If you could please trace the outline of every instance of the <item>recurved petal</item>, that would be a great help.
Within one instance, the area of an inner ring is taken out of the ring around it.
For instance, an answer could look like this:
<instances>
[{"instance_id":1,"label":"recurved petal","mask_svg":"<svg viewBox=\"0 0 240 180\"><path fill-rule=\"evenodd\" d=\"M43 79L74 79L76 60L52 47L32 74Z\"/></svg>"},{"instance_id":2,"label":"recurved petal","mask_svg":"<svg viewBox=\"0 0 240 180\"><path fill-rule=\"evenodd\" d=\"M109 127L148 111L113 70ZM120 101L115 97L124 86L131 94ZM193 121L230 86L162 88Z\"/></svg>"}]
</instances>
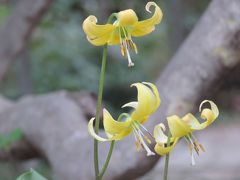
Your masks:
<instances>
[{"instance_id":1,"label":"recurved petal","mask_svg":"<svg viewBox=\"0 0 240 180\"><path fill-rule=\"evenodd\" d=\"M215 103L211 101L207 100L204 100L200 105L199 110L201 113L201 118L206 120L203 123L199 122L195 116L191 114L190 113L183 117L183 120L189 124L192 130L201 130L205 128L211 124L215 121L219 114L219 111ZM206 103L209 103L211 108L206 108L202 109L202 105Z\"/></svg>"},{"instance_id":2,"label":"recurved petal","mask_svg":"<svg viewBox=\"0 0 240 180\"><path fill-rule=\"evenodd\" d=\"M96 118L91 118L88 124L88 130L91 136L93 136L96 140L104 142L106 141L110 141L113 139L109 138L103 138L96 134L96 132L95 132L93 123L95 119Z\"/></svg>"},{"instance_id":3,"label":"recurved petal","mask_svg":"<svg viewBox=\"0 0 240 180\"><path fill-rule=\"evenodd\" d=\"M169 145L171 146L167 146L167 144L162 144L156 143L155 147L154 148L155 152L160 155L162 156L167 154L171 152L176 145L178 141L179 138L173 138L173 140L171 144Z\"/></svg>"},{"instance_id":4,"label":"recurved petal","mask_svg":"<svg viewBox=\"0 0 240 180\"><path fill-rule=\"evenodd\" d=\"M95 119L96 118L93 118L89 121L88 126L88 130L91 136L92 136L97 140L103 142L115 140L120 140L122 139L131 133L131 130L123 131L117 134L112 134L105 132L108 138L104 138L100 136L95 132L93 123Z\"/></svg>"},{"instance_id":5,"label":"recurved petal","mask_svg":"<svg viewBox=\"0 0 240 180\"><path fill-rule=\"evenodd\" d=\"M130 102L123 105L122 108L128 107L132 107L132 108L136 109L138 105L138 102L134 101L132 102Z\"/></svg>"},{"instance_id":6,"label":"recurved petal","mask_svg":"<svg viewBox=\"0 0 240 180\"><path fill-rule=\"evenodd\" d=\"M185 136L190 133L192 132L192 131L189 125L179 117L175 115L169 117L167 117L168 125L171 133L173 137L180 137L178 138Z\"/></svg>"},{"instance_id":7,"label":"recurved petal","mask_svg":"<svg viewBox=\"0 0 240 180\"><path fill-rule=\"evenodd\" d=\"M92 16L88 16L84 21L82 26L84 31L87 36L88 41L94 45L98 46L106 44L109 40L111 36L113 31L115 30L115 26L111 24L99 25L95 23L97 23L97 19L95 16L91 15Z\"/></svg>"},{"instance_id":8,"label":"recurved petal","mask_svg":"<svg viewBox=\"0 0 240 180\"><path fill-rule=\"evenodd\" d=\"M105 132L112 135L113 136L115 136L121 134L126 135L124 134L129 134L131 131L131 120L130 118L128 119L124 122L119 122L113 119L113 118L109 112L105 109L103 111L103 123Z\"/></svg>"},{"instance_id":9,"label":"recurved petal","mask_svg":"<svg viewBox=\"0 0 240 180\"><path fill-rule=\"evenodd\" d=\"M189 113L185 115L185 116L181 119L188 124L192 130L199 130L203 128L201 124L198 120L193 114Z\"/></svg>"},{"instance_id":10,"label":"recurved petal","mask_svg":"<svg viewBox=\"0 0 240 180\"><path fill-rule=\"evenodd\" d=\"M142 83L136 83L131 85L136 87L138 92L138 101L137 106L131 115L132 119L137 121L141 123L143 123L147 120L148 116L155 112L159 105L159 99L158 93L156 89L150 89L155 86L155 85L149 83L148 85L150 84L150 88L146 85Z\"/></svg>"},{"instance_id":11,"label":"recurved petal","mask_svg":"<svg viewBox=\"0 0 240 180\"><path fill-rule=\"evenodd\" d=\"M204 102L203 100L199 107L199 111L201 112L202 111L201 116L202 118L211 120L212 123L219 115L219 111L217 105L212 101L208 100L204 100ZM202 110L201 109L202 109L202 105L206 103L209 103L211 108L210 109L206 108ZM206 109L211 111L211 114L207 113L209 112L204 112L205 109L206 111Z\"/></svg>"},{"instance_id":12,"label":"recurved petal","mask_svg":"<svg viewBox=\"0 0 240 180\"><path fill-rule=\"evenodd\" d=\"M132 36L142 36L146 35L150 33L155 29L155 25L159 24L161 21L163 15L162 11L158 5L154 2L148 2L146 5L146 11L150 12L151 14L150 7L153 6L155 7L155 11L152 17L148 19L141 21L138 22L133 25Z\"/></svg>"},{"instance_id":13,"label":"recurved petal","mask_svg":"<svg viewBox=\"0 0 240 180\"><path fill-rule=\"evenodd\" d=\"M154 127L154 137L156 142L160 144L162 144L167 143L168 139L168 138L164 133L163 131L167 130L166 129L164 124L161 123L157 125Z\"/></svg>"}]
</instances>

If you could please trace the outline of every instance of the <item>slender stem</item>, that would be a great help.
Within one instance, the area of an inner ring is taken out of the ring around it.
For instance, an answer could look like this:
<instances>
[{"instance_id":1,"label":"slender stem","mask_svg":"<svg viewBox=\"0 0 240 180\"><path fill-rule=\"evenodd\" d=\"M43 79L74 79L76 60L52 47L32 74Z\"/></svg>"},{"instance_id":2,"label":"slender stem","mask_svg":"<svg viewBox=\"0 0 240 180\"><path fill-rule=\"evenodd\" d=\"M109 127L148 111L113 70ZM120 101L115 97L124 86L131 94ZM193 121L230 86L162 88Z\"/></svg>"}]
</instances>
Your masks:
<instances>
[{"instance_id":1,"label":"slender stem","mask_svg":"<svg viewBox=\"0 0 240 180\"><path fill-rule=\"evenodd\" d=\"M95 131L98 135L99 130L100 118L100 113L102 102L103 86L104 84L105 70L107 59L107 45L105 45L103 49L102 63L100 76L99 85L98 98L97 107L96 118L95 127ZM95 138L94 143L94 160L95 174L96 180L98 180L99 170L98 153L98 142Z\"/></svg>"},{"instance_id":2,"label":"slender stem","mask_svg":"<svg viewBox=\"0 0 240 180\"><path fill-rule=\"evenodd\" d=\"M110 147L106 160L101 171L99 175L99 177L101 180L109 164L113 150L115 143L115 141L112 141Z\"/></svg>"},{"instance_id":3,"label":"slender stem","mask_svg":"<svg viewBox=\"0 0 240 180\"><path fill-rule=\"evenodd\" d=\"M164 180L167 180L168 178L168 170L169 162L170 154L168 153L165 158L164 173ZM171 135L169 131L168 134L167 146L170 146L170 137Z\"/></svg>"},{"instance_id":4,"label":"slender stem","mask_svg":"<svg viewBox=\"0 0 240 180\"><path fill-rule=\"evenodd\" d=\"M99 84L98 99L97 105L96 116L95 131L97 135L99 131L100 118L100 114L102 103L103 88L104 84L105 70L107 59L107 48L108 44L104 45L103 52L101 69L100 76ZM94 143L94 162L95 174L96 180L101 180L101 178L105 172L107 168L108 164L110 160L114 145L114 141L112 141L107 158L102 171L101 170L101 174L99 174L99 168L98 149L98 142L95 138ZM114 13L109 16L107 23L111 23L111 22L116 15L115 13Z\"/></svg>"}]
</instances>

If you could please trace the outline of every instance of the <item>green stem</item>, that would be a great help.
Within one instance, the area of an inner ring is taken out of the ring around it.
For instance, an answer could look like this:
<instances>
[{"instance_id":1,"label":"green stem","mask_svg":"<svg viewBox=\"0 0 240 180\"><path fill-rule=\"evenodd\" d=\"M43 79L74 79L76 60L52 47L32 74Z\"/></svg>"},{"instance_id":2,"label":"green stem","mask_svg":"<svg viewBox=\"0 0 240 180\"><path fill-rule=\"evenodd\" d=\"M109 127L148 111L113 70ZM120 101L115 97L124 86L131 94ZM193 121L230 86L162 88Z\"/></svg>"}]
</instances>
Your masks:
<instances>
[{"instance_id":1,"label":"green stem","mask_svg":"<svg viewBox=\"0 0 240 180\"><path fill-rule=\"evenodd\" d=\"M102 104L103 86L104 84L105 70L107 59L107 48L108 44L104 45L103 52L101 69L100 76L99 85L98 98L96 114L95 131L97 135L99 131L100 117L100 113ZM114 145L114 143L113 141L110 147L109 153L107 157L107 159L105 163L102 172L101 170L101 175L100 177L99 171L99 167L98 150L98 142L95 138L94 143L94 162L95 174L96 180L101 180L101 178L106 170L109 162L110 160ZM115 16L116 18L116 13L114 13L109 16L107 23L111 23L111 22Z\"/></svg>"},{"instance_id":2,"label":"green stem","mask_svg":"<svg viewBox=\"0 0 240 180\"><path fill-rule=\"evenodd\" d=\"M104 84L105 70L107 59L107 45L105 45L103 49L102 63L100 76L99 85L98 98L97 107L96 118L95 127L95 131L98 135L99 130L100 118L100 114L102 102L103 86ZM94 160L95 174L96 180L98 180L99 170L98 153L98 142L95 138L94 141Z\"/></svg>"},{"instance_id":3,"label":"green stem","mask_svg":"<svg viewBox=\"0 0 240 180\"><path fill-rule=\"evenodd\" d=\"M168 170L169 162L170 154L168 153L165 158L164 173L164 180L167 180L168 178ZM171 135L169 131L168 135L167 146L170 146L170 137Z\"/></svg>"},{"instance_id":4,"label":"green stem","mask_svg":"<svg viewBox=\"0 0 240 180\"><path fill-rule=\"evenodd\" d=\"M110 147L106 160L104 165L103 166L103 167L99 175L99 177L101 180L109 164L113 150L115 143L115 141L112 141Z\"/></svg>"}]
</instances>

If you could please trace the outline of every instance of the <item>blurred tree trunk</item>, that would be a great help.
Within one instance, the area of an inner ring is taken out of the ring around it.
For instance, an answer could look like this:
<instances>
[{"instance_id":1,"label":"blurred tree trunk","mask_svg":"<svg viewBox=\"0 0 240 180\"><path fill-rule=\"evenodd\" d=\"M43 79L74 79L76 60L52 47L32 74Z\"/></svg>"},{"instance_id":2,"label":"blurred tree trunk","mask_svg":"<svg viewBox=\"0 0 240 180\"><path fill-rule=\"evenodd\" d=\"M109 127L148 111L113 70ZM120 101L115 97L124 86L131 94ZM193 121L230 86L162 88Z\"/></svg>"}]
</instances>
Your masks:
<instances>
[{"instance_id":1,"label":"blurred tree trunk","mask_svg":"<svg viewBox=\"0 0 240 180\"><path fill-rule=\"evenodd\" d=\"M173 50L174 53L178 48L184 39L185 37L184 17L185 13L185 5L184 0L170 0L169 3L170 8L169 9L170 11L168 12L170 25L169 30L170 28L170 36L169 34L170 39L171 47Z\"/></svg>"},{"instance_id":2,"label":"blurred tree trunk","mask_svg":"<svg viewBox=\"0 0 240 180\"><path fill-rule=\"evenodd\" d=\"M36 26L40 21L45 13L48 9L52 1L52 0L22 0L17 2L16 6L9 18L7 20L6 24L0 30L0 82L1 82L9 67L18 54L23 50L33 31Z\"/></svg>"},{"instance_id":3,"label":"blurred tree trunk","mask_svg":"<svg viewBox=\"0 0 240 180\"><path fill-rule=\"evenodd\" d=\"M33 88L32 84L31 73L31 65L29 52L27 48L24 48L20 54L19 53L18 59L17 66L18 64L17 70L18 68L17 77L18 85L21 95L24 95L32 93Z\"/></svg>"}]
</instances>

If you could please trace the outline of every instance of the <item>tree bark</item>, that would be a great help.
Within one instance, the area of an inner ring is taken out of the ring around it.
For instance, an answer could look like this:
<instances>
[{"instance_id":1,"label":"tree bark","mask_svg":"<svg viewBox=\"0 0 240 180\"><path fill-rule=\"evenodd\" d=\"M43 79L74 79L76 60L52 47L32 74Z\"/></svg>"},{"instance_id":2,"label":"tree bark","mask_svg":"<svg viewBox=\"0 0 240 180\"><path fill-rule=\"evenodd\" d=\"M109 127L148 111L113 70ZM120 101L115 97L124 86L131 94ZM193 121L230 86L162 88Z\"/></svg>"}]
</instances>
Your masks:
<instances>
[{"instance_id":1,"label":"tree bark","mask_svg":"<svg viewBox=\"0 0 240 180\"><path fill-rule=\"evenodd\" d=\"M201 101L206 98L209 98L216 92L223 81L224 77L234 69L239 64L240 56L240 10L240 1L236 0L229 1L221 0L213 0L193 30L163 71L156 83L159 90L162 102L158 112L155 113L147 123L148 129L153 130L154 125L161 122L165 122L167 116L174 114L181 116L188 112L194 112ZM143 175L151 169L157 163L158 156L148 158L145 153L140 154L136 154L133 139L128 141L118 143L120 147L115 150L115 159L114 156L111 162L118 162L118 164L116 168L109 168L107 176L108 179L133 179ZM125 153L121 157L119 163L116 157L121 153ZM123 146L128 143L130 144L124 146L129 147L124 151L121 147Z\"/></svg>"},{"instance_id":2,"label":"tree bark","mask_svg":"<svg viewBox=\"0 0 240 180\"><path fill-rule=\"evenodd\" d=\"M17 83L19 88L19 92L23 95L31 94L33 91L33 85L31 73L31 61L29 51L30 50L26 48L25 47L19 55L17 63L18 68L17 69Z\"/></svg>"},{"instance_id":3,"label":"tree bark","mask_svg":"<svg viewBox=\"0 0 240 180\"><path fill-rule=\"evenodd\" d=\"M53 0L36 0L38 1L30 0L22 0L17 3L15 8L10 16L7 20L5 26L1 28L0 33L0 82L1 82L7 70L15 58L21 51L25 47L28 40L37 24L39 23L45 13L48 9L52 1Z\"/></svg>"},{"instance_id":4,"label":"tree bark","mask_svg":"<svg viewBox=\"0 0 240 180\"><path fill-rule=\"evenodd\" d=\"M160 76L157 82L162 101L159 111L155 113L146 124L151 132L154 126L160 122L164 122L168 115L176 114L180 116L188 112L194 112L199 102L206 98L210 98L213 93L217 91L217 88L226 74L230 72L239 63L240 41L240 0L234 0L228 1L224 0L213 0L197 25L176 54L169 63ZM43 156L47 158L58 180L73 179L93 179L93 146L92 139L87 132L87 123L82 111L78 108L75 103L67 98L65 92L60 94L31 97L26 98L17 103L14 107L0 113L0 130L4 131L20 127L24 132L29 142L40 151ZM105 180L114 179L134 179L143 175L148 172L157 162L160 156L146 157L146 152L137 153L135 147L133 137L130 136L124 140L117 143L107 172L104 178ZM107 151L105 142L100 148L100 160L101 164L105 160Z\"/></svg>"}]
</instances>

